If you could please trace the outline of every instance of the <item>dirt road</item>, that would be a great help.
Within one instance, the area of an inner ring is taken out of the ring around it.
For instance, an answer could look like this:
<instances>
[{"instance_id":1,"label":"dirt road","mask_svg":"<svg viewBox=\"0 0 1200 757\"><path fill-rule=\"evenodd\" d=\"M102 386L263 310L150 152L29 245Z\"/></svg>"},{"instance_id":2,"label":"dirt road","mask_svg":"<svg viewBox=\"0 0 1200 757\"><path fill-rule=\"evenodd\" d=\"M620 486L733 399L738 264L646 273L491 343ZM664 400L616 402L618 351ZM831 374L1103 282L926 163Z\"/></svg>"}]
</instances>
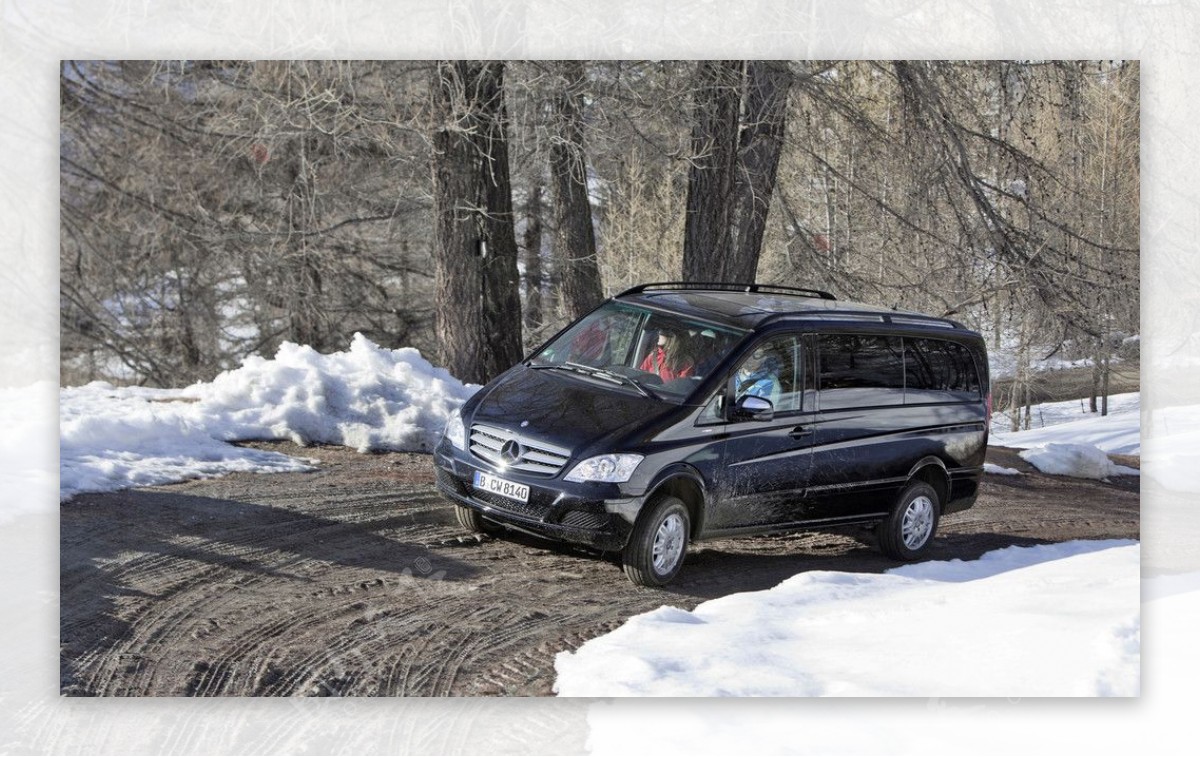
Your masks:
<instances>
[{"instance_id":1,"label":"dirt road","mask_svg":"<svg viewBox=\"0 0 1200 757\"><path fill-rule=\"evenodd\" d=\"M639 589L628 582L615 561L522 537L463 539L450 507L435 493L430 458L407 454L360 455L338 447L302 449L282 442L254 445L319 460L319 470L304 474L246 475L77 498L61 507L61 689L67 695L550 695L554 655L619 625L630 616L666 604L690 608L707 599L735 592L768 588L798 572L823 569L878 572L896 565L852 538L832 535L745 538L701 543L690 553L682 575L666 590ZM988 475L977 506L943 521L932 559L973 558L994 548L1078 539L1139 537L1138 479L1122 478L1106 483L1042 476L1008 450L992 449L988 460L1026 472L1023 476Z\"/></svg>"}]
</instances>

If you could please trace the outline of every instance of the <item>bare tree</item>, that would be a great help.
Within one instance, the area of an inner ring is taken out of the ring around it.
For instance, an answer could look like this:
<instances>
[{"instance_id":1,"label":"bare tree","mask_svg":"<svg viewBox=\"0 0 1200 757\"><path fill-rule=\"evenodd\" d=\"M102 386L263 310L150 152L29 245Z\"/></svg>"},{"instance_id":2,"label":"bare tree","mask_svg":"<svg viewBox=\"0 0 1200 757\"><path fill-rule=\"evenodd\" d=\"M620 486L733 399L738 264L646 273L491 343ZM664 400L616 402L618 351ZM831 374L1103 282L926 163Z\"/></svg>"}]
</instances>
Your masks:
<instances>
[{"instance_id":1,"label":"bare tree","mask_svg":"<svg viewBox=\"0 0 1200 757\"><path fill-rule=\"evenodd\" d=\"M1094 360L1096 408L1102 412L1117 349L1138 327L1138 66L1136 62L627 61L488 63L290 61L64 62L61 81L62 374L66 382L106 379L171 385L204 378L290 338L323 350L342 349L356 330L387 346L411 345L430 351L466 380L484 380L519 359L522 325L531 344L616 289L645 280L675 278L791 281L886 305L952 315L977 327L1019 360L1012 399L1024 409L1036 394L1034 365L1051 354ZM521 233L524 281L518 286L516 233ZM514 229L512 198L519 199L522 218Z\"/></svg>"},{"instance_id":2,"label":"bare tree","mask_svg":"<svg viewBox=\"0 0 1200 757\"><path fill-rule=\"evenodd\" d=\"M598 229L597 250L605 293L611 293L641 282L680 278L686 211L687 178L691 125L690 89L694 85L696 64L690 61L593 61L586 64L588 87L584 122L590 178L589 192Z\"/></svg>"},{"instance_id":3,"label":"bare tree","mask_svg":"<svg viewBox=\"0 0 1200 757\"><path fill-rule=\"evenodd\" d=\"M466 382L485 383L521 358L521 331L516 248L509 176L502 62L444 61L437 65L431 85L434 117L433 156L435 235L434 254L437 295L435 329L440 339L439 360L452 373Z\"/></svg>"},{"instance_id":4,"label":"bare tree","mask_svg":"<svg viewBox=\"0 0 1200 757\"><path fill-rule=\"evenodd\" d=\"M602 270L606 283L613 289L622 289L644 282L677 279L682 266L682 245L684 222L683 206L686 171L681 162L661 163L644 156L642 150L632 150L608 181L604 197L605 227L604 244L601 251Z\"/></svg>"},{"instance_id":5,"label":"bare tree","mask_svg":"<svg viewBox=\"0 0 1200 757\"><path fill-rule=\"evenodd\" d=\"M556 236L555 241L556 259L560 266L559 279L562 301L569 319L579 318L595 307L603 298L597 257L591 205L588 190L588 167L585 153L583 131L583 103L586 77L583 65L578 61L564 61L559 64L562 85L554 100L555 132L550 149L550 171L554 188Z\"/></svg>"},{"instance_id":6,"label":"bare tree","mask_svg":"<svg viewBox=\"0 0 1200 757\"><path fill-rule=\"evenodd\" d=\"M792 76L786 61L704 61L698 65L694 95L694 120L689 175L683 270L685 280L717 280L749 283L755 280L765 227L774 189L779 158L783 145L787 102Z\"/></svg>"},{"instance_id":7,"label":"bare tree","mask_svg":"<svg viewBox=\"0 0 1200 757\"><path fill-rule=\"evenodd\" d=\"M413 162L408 155L425 153L414 122L416 111L415 63L197 61L193 62L69 61L63 64L61 149L62 367L64 381L109 380L177 384L210 377L250 354L273 351L283 339L300 341L320 349L343 349L357 330L386 346L427 345L430 288L428 245L417 241L428 237L428 161Z\"/></svg>"},{"instance_id":8,"label":"bare tree","mask_svg":"<svg viewBox=\"0 0 1200 757\"><path fill-rule=\"evenodd\" d=\"M702 281L718 278L730 249L730 225L733 208L738 152L739 109L741 102L743 67L742 61L701 61L698 65L694 90L694 117L687 197L683 260L683 278L687 281Z\"/></svg>"},{"instance_id":9,"label":"bare tree","mask_svg":"<svg viewBox=\"0 0 1200 757\"><path fill-rule=\"evenodd\" d=\"M1087 114L1078 141L1084 169L1079 195L1092 201L1084 213L1095 231L1099 244L1092 250L1085 249L1100 270L1126 282L1123 286L1094 289L1091 314L1099 334L1094 338L1092 395L1090 399L1092 411L1107 415L1113 358L1128 335L1123 328L1138 321L1135 291L1127 282L1136 280L1137 257L1121 253L1119 249L1136 246L1138 238L1139 165L1138 160L1139 103L1136 84L1137 62L1103 63L1083 69L1081 97Z\"/></svg>"},{"instance_id":10,"label":"bare tree","mask_svg":"<svg viewBox=\"0 0 1200 757\"><path fill-rule=\"evenodd\" d=\"M1069 325L1081 334L1096 333L1088 291L1129 291L1129 282L1113 279L1113 261L1137 259L1136 239L1100 240L1094 221L1078 215L1079 199L1096 196L1074 168L1086 152L1066 144L1060 126L1063 82L1058 64L1030 62L941 63L900 61L892 63L813 63L813 75L796 77L802 96L792 100L788 134L777 193L782 213L772 249L782 250L785 260L772 256L770 269L785 277L801 270L810 282L857 296L930 311L968 315L987 310L989 323L999 323L1010 292L1019 290L1033 294L1046 320L1062 335ZM1136 202L1123 202L1122 212L1136 217ZM1137 144L1127 129L1120 142ZM938 287L921 286L932 277ZM1121 175L1136 177L1127 167ZM1101 267L1100 255L1111 256Z\"/></svg>"},{"instance_id":11,"label":"bare tree","mask_svg":"<svg viewBox=\"0 0 1200 757\"><path fill-rule=\"evenodd\" d=\"M792 76L786 61L754 61L746 63L744 119L739 141L734 203L731 221L731 244L721 263L720 280L736 282L751 282L755 280L767 218L774 190L779 159L784 139L788 95Z\"/></svg>"},{"instance_id":12,"label":"bare tree","mask_svg":"<svg viewBox=\"0 0 1200 757\"><path fill-rule=\"evenodd\" d=\"M537 182L530 190L526 204L525 217L525 225L522 237L522 261L524 268L523 276L525 295L525 304L523 309L524 325L526 334L537 333L542 327L544 318L542 299L544 280L541 260L543 231L542 220L542 200L543 190L541 184Z\"/></svg>"}]
</instances>

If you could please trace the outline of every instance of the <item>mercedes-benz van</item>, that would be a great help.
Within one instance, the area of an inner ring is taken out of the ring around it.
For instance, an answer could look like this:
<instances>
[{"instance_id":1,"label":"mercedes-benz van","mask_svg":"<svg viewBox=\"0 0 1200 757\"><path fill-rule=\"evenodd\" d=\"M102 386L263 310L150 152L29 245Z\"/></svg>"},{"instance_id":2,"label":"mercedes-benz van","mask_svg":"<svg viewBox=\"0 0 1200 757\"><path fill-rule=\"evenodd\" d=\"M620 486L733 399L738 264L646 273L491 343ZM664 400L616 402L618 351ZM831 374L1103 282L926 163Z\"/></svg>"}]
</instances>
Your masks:
<instances>
[{"instance_id":1,"label":"mercedes-benz van","mask_svg":"<svg viewBox=\"0 0 1200 757\"><path fill-rule=\"evenodd\" d=\"M898 560L916 560L928 552L941 517L973 505L982 475L990 412L988 362L981 335L952 320L837 300L826 292L771 285L657 283L637 286L606 301L476 393L449 422L434 455L439 489L455 506L459 523L471 531L515 530L619 553L627 576L639 585L664 585L683 567L689 542L733 535L854 526L875 529L882 552Z\"/></svg>"}]
</instances>

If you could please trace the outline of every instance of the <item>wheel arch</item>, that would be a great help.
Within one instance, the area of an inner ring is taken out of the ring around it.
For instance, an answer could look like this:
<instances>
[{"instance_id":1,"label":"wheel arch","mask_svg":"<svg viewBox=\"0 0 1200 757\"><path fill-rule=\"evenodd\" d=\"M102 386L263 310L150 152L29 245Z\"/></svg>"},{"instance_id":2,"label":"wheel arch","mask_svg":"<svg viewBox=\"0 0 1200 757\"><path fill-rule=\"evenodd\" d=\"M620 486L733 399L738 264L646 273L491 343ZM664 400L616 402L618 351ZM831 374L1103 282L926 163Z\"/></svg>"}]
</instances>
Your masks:
<instances>
[{"instance_id":1,"label":"wheel arch","mask_svg":"<svg viewBox=\"0 0 1200 757\"><path fill-rule=\"evenodd\" d=\"M922 481L932 486L938 495L938 514L942 515L950 494L950 476L945 464L942 460L934 456L927 456L919 461L909 470L908 482Z\"/></svg>"},{"instance_id":2,"label":"wheel arch","mask_svg":"<svg viewBox=\"0 0 1200 757\"><path fill-rule=\"evenodd\" d=\"M650 488L644 501L650 503L664 496L675 496L683 502L687 508L691 524L689 540L695 540L703 531L707 487L699 472L687 465L681 465L664 471Z\"/></svg>"}]
</instances>

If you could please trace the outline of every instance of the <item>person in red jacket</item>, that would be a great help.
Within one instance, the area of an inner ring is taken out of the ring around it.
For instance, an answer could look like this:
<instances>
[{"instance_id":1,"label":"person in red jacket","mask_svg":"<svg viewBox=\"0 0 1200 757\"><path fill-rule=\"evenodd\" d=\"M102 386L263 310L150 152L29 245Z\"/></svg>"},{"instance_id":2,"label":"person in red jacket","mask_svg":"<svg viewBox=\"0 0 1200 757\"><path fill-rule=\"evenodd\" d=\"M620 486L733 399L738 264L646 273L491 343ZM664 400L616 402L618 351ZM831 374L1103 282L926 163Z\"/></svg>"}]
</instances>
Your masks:
<instances>
[{"instance_id":1,"label":"person in red jacket","mask_svg":"<svg viewBox=\"0 0 1200 757\"><path fill-rule=\"evenodd\" d=\"M691 376L694 371L694 361L688 351L683 337L675 332L663 330L659 332L657 344L647 355L640 366L641 370L657 374L663 381Z\"/></svg>"},{"instance_id":2,"label":"person in red jacket","mask_svg":"<svg viewBox=\"0 0 1200 757\"><path fill-rule=\"evenodd\" d=\"M615 320L610 316L605 316L594 321L573 338L571 345L569 360L575 362L597 367L603 367L611 363L611 347L609 343L609 335L614 325Z\"/></svg>"}]
</instances>

